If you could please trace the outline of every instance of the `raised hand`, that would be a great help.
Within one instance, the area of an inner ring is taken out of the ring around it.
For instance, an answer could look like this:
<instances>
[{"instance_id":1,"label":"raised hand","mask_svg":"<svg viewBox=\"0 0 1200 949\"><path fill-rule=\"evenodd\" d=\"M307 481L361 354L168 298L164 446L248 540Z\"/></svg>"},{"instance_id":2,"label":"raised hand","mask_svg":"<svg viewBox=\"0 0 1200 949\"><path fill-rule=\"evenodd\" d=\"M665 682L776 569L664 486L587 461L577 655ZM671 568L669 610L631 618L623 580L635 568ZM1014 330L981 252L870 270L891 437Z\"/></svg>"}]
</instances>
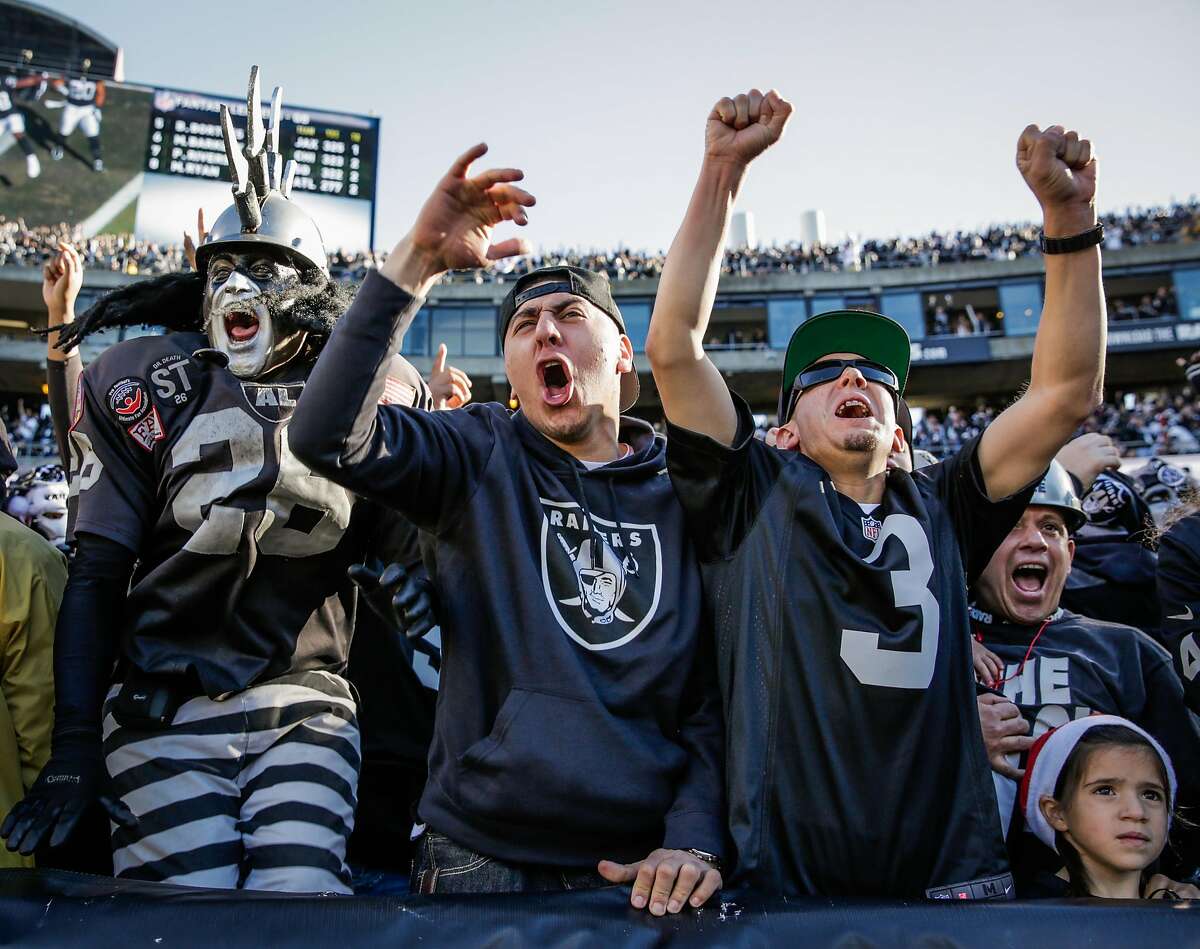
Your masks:
<instances>
[{"instance_id":1,"label":"raised hand","mask_svg":"<svg viewBox=\"0 0 1200 949\"><path fill-rule=\"evenodd\" d=\"M747 93L721 99L714 106L708 117L705 136L705 154L707 159L747 164L781 138L792 113L792 105L773 89L764 94L757 89L752 89Z\"/></svg>"},{"instance_id":2,"label":"raised hand","mask_svg":"<svg viewBox=\"0 0 1200 949\"><path fill-rule=\"evenodd\" d=\"M523 171L513 168L490 169L472 177L469 173L471 164L487 152L487 145L480 143L459 156L423 205L411 230L395 249L381 269L381 274L402 287L422 287L447 270L484 267L494 260L529 253L530 249L525 241L515 238L492 243L493 232L500 222L511 221L522 226L529 222L525 209L536 204L534 196L512 183L524 179Z\"/></svg>"},{"instance_id":3,"label":"raised hand","mask_svg":"<svg viewBox=\"0 0 1200 949\"><path fill-rule=\"evenodd\" d=\"M205 227L204 211L202 207L197 211L197 237L195 243L189 233L185 230L183 236L183 243L184 253L193 270L197 270L196 257L197 244L202 245L205 241L208 233Z\"/></svg>"},{"instance_id":4,"label":"raised hand","mask_svg":"<svg viewBox=\"0 0 1200 949\"><path fill-rule=\"evenodd\" d=\"M72 320L74 313L74 305L83 283L81 258L71 245L60 241L57 246L60 252L43 267L42 297L48 312L49 325L53 327Z\"/></svg>"},{"instance_id":5,"label":"raised hand","mask_svg":"<svg viewBox=\"0 0 1200 949\"><path fill-rule=\"evenodd\" d=\"M1082 215L1081 222L1090 227L1095 221L1094 208L1097 166L1091 142L1081 138L1077 132L1055 125L1043 130L1031 123L1022 133L1017 144L1016 162L1021 174L1048 216L1053 212L1064 209L1077 216Z\"/></svg>"},{"instance_id":6,"label":"raised hand","mask_svg":"<svg viewBox=\"0 0 1200 949\"><path fill-rule=\"evenodd\" d=\"M471 379L463 370L447 365L447 346L442 342L435 357L431 373L427 381L432 395L434 410L440 410L458 408L471 401Z\"/></svg>"}]
</instances>

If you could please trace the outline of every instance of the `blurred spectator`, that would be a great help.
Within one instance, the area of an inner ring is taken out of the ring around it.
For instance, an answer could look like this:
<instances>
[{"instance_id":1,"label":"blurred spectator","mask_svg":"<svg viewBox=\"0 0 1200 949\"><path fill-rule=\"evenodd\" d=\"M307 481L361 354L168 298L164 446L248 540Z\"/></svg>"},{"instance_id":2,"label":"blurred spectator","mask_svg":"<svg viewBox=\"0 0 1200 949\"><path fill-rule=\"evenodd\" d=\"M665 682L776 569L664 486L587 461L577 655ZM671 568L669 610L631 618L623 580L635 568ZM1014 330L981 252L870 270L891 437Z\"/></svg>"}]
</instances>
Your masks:
<instances>
[{"instance_id":1,"label":"blurred spectator","mask_svg":"<svg viewBox=\"0 0 1200 949\"><path fill-rule=\"evenodd\" d=\"M1137 393L1117 393L1114 399L1096 408L1080 432L1097 432L1111 437L1117 443L1123 456L1146 457L1153 455L1200 453L1200 399L1189 385L1177 389ZM928 450L939 457L957 450L963 442L981 432L998 413L1001 407L987 405L981 401L970 415L955 406L928 409L913 430L915 448Z\"/></svg>"}]
</instances>

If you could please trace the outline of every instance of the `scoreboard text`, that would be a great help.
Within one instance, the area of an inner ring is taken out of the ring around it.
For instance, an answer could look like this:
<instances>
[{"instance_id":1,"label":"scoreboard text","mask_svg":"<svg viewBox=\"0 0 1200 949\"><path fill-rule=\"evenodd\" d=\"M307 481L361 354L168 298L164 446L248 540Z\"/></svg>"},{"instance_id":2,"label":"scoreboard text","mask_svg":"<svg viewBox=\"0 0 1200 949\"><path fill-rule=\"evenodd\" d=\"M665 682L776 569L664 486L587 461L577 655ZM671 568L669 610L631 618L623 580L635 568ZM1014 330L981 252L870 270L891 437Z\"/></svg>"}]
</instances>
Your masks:
<instances>
[{"instance_id":1,"label":"scoreboard text","mask_svg":"<svg viewBox=\"0 0 1200 949\"><path fill-rule=\"evenodd\" d=\"M297 162L292 192L311 192L374 201L378 132L378 119L286 107L281 110L280 143L283 159ZM240 141L244 140L246 117L245 101L158 89L154 93L144 170L160 174L230 181L227 158L219 124L219 105L229 105ZM269 103L264 103L264 116L269 116Z\"/></svg>"}]
</instances>

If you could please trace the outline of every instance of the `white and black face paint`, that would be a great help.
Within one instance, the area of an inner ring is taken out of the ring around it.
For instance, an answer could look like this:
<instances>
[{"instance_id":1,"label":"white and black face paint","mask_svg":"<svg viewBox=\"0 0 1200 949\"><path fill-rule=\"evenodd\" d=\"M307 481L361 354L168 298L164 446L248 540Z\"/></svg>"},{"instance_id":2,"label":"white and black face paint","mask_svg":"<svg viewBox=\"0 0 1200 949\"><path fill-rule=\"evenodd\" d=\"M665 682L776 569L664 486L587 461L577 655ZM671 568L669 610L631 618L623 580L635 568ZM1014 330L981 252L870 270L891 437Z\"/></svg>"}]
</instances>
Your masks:
<instances>
[{"instance_id":1,"label":"white and black face paint","mask_svg":"<svg viewBox=\"0 0 1200 949\"><path fill-rule=\"evenodd\" d=\"M282 364L298 352L306 332L280 319L288 310L301 286L300 274L294 265L263 252L237 253L233 251L214 254L208 262L205 290L205 317L207 334L213 347L229 356L229 370L240 378L254 378Z\"/></svg>"}]
</instances>

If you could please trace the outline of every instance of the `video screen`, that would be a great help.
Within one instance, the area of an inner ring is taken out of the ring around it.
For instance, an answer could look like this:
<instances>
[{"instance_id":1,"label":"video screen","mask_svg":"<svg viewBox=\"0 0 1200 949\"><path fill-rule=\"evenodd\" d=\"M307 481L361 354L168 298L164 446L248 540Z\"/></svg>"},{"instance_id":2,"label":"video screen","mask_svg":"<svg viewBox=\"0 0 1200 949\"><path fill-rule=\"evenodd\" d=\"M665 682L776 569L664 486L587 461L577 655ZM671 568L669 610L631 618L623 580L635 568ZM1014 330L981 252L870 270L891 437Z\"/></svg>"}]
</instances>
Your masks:
<instances>
[{"instance_id":1,"label":"video screen","mask_svg":"<svg viewBox=\"0 0 1200 949\"><path fill-rule=\"evenodd\" d=\"M245 135L246 101L187 91L115 83L108 80L8 71L0 75L0 214L21 218L30 226L63 222L81 225L85 234L132 233L139 239L163 243L180 243L184 229L194 232L197 210L202 208L209 223L231 202L228 165L219 123L219 106L228 105L240 135ZM375 188L379 133L379 119L286 105L281 108L280 145L284 157L297 163L291 196L318 222L328 250L359 251L373 246Z\"/></svg>"}]
</instances>

